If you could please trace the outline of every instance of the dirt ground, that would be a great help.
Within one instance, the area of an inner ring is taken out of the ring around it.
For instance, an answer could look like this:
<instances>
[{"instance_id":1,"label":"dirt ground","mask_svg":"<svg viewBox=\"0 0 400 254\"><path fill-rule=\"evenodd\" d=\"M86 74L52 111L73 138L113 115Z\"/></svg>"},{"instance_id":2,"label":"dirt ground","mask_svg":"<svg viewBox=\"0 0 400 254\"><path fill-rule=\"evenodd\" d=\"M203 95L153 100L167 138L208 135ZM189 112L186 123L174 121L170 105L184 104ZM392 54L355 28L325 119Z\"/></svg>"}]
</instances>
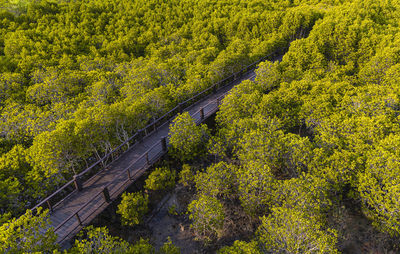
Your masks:
<instances>
[{"instance_id":1,"label":"dirt ground","mask_svg":"<svg viewBox=\"0 0 400 254\"><path fill-rule=\"evenodd\" d=\"M158 250L170 238L173 244L180 248L182 254L210 253L214 253L223 246L230 245L237 239L248 240L253 236L254 229L257 228L257 223L250 224L243 213L234 208L239 204L234 204L227 209L229 213L227 217L230 217L230 223L226 223L224 231L230 233L217 241L215 241L207 245L202 242L197 240L190 227L190 221L186 212L187 205L193 198L194 192L180 185L178 185L175 189L168 192L158 193L157 198L153 199L152 210L142 225L134 227L123 227L115 213L115 207L107 210L96 219L93 224L96 226L107 226L111 234L120 237L133 244L141 238L145 239L149 239L150 243ZM392 241L384 234L377 231L358 209L351 205L344 205L332 218L330 227L334 228L339 231L338 244L339 251L344 254L391 254L400 253L397 249L394 250Z\"/></svg>"},{"instance_id":2,"label":"dirt ground","mask_svg":"<svg viewBox=\"0 0 400 254\"><path fill-rule=\"evenodd\" d=\"M168 192L160 193L152 196L156 196L151 202L151 213L145 218L145 222L141 225L133 227L126 227L122 226L116 211L116 205L119 201L116 202L94 220L92 224L97 227L107 226L111 235L118 236L127 241L133 244L141 238L145 239L149 239L150 243L158 250L170 238L173 244L180 248L182 254L188 253L192 254L199 253L211 253L201 242L197 241L193 233L190 229L190 221L186 212L187 205L191 200L193 196L193 192L183 187L178 185L175 189ZM173 207L174 212L168 212Z\"/></svg>"},{"instance_id":3,"label":"dirt ground","mask_svg":"<svg viewBox=\"0 0 400 254\"><path fill-rule=\"evenodd\" d=\"M354 204L354 200L350 201L348 200L343 202L343 205L338 208L331 221L331 227L339 231L338 240L338 247L340 252L344 254L391 254L400 253L396 248L395 239L391 239L387 234L380 232L374 228L370 221L364 216L358 204Z\"/></svg>"},{"instance_id":4,"label":"dirt ground","mask_svg":"<svg viewBox=\"0 0 400 254\"><path fill-rule=\"evenodd\" d=\"M119 217L116 212L120 200L115 200L112 205L93 221L93 226L107 226L112 236L118 236L133 244L141 238L145 239L149 239L150 243L158 250L170 238L173 244L180 248L182 254L210 253L214 253L223 246L232 245L234 241L239 239L246 241L250 240L254 235L255 230L258 226L258 221L251 221L244 212L240 208L240 202L233 201L224 204L227 219L224 224L224 231L226 234L217 240L206 244L202 241L198 241L190 227L190 221L186 213L187 207L194 197L195 191L178 184L173 190L160 192L151 194L150 207L151 213L145 218L145 222L141 225L133 227L122 227ZM388 236L375 230L370 221L364 217L358 204L353 201L347 200L338 206L338 211L334 212L330 220L329 227L336 229L339 233L338 240L338 248L341 253L348 254L391 254L400 253L400 250L393 246L399 246L398 242L394 243ZM134 186L130 187L127 191L132 192L143 190L145 176Z\"/></svg>"},{"instance_id":5,"label":"dirt ground","mask_svg":"<svg viewBox=\"0 0 400 254\"><path fill-rule=\"evenodd\" d=\"M178 191L175 190L166 196L162 201L157 209L157 213L148 222L148 226L152 233L151 237L151 241L157 249L161 247L164 242L168 241L169 236L173 244L180 248L182 254L191 253L204 253L202 246L203 245L196 241L194 236L190 229L190 222L185 214L186 207L182 203L178 201ZM169 213L170 208L174 211L175 215Z\"/></svg>"}]
</instances>

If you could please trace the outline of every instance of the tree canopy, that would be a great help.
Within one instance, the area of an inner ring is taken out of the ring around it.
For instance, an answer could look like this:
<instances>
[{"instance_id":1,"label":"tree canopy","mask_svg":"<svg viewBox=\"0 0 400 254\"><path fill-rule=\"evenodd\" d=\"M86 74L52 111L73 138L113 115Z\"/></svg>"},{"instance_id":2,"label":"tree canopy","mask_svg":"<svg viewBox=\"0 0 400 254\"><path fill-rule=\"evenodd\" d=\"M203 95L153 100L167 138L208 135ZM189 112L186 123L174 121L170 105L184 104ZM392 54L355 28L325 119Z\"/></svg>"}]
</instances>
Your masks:
<instances>
[{"instance_id":1,"label":"tree canopy","mask_svg":"<svg viewBox=\"0 0 400 254\"><path fill-rule=\"evenodd\" d=\"M316 5L310 1L299 2L287 1L220 1L208 0L196 1L118 0L62 1L42 0L38 1L14 0L0 2L0 190L1 213L9 212L18 215L81 171L94 160L101 157L153 120L167 112L184 100L264 56L288 45L290 41L303 36L308 33L314 23L324 15L324 7L330 5L328 0ZM277 75L275 82L280 79L275 67L266 65L260 73ZM3 170L3 158L19 159L9 169ZM260 87L267 89L275 85L260 82Z\"/></svg>"},{"instance_id":2,"label":"tree canopy","mask_svg":"<svg viewBox=\"0 0 400 254\"><path fill-rule=\"evenodd\" d=\"M188 206L193 231L198 238L212 242L221 238L226 228L238 224L236 217L245 218L250 226L245 239L232 238L232 245L221 248L219 253L337 253L342 251L346 237L339 221L345 218L339 211L351 210L372 225L371 232L379 232L392 242L392 249L399 251L400 227L399 163L400 121L400 5L399 1L350 0L264 0L224 0L178 1L138 0L36 1L0 1L0 229L0 240L7 243L3 249L16 252L49 251L55 249L53 233L37 234L37 230L49 227L44 215L34 216L25 210L145 126L195 94L265 56L283 48L288 49L279 61L265 61L258 64L255 78L238 84L224 98L217 114L215 132L204 125L197 125L187 112L178 115L170 126L171 155L183 165L179 180L196 193ZM131 245L109 235L107 229L89 229L85 239L78 240L73 250L84 252L100 252L101 248L117 252L135 252ZM125 194L118 209L126 225L138 224L148 209L147 195ZM175 185L176 168L157 168L146 182L147 190L168 189ZM138 251L155 252L143 241L138 244ZM179 251L168 243L162 251L174 253ZM18 228L27 229L13 233Z\"/></svg>"}]
</instances>

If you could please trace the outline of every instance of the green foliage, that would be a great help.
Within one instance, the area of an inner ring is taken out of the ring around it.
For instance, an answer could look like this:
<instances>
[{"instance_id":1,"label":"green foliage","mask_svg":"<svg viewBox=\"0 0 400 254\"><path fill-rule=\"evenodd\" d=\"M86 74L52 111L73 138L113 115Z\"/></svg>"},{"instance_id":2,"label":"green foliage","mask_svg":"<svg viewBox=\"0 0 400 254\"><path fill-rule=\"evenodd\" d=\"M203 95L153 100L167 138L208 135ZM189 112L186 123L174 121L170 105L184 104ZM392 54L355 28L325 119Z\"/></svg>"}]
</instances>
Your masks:
<instances>
[{"instance_id":1,"label":"green foliage","mask_svg":"<svg viewBox=\"0 0 400 254\"><path fill-rule=\"evenodd\" d=\"M220 162L209 167L203 172L197 173L195 177L195 182L197 191L207 196L216 197L223 197L228 198L233 195L234 187L236 181L234 173L236 168L232 165L227 164L223 162Z\"/></svg>"},{"instance_id":2,"label":"green foliage","mask_svg":"<svg viewBox=\"0 0 400 254\"><path fill-rule=\"evenodd\" d=\"M39 208L37 215L33 215L31 210L27 210L25 214L16 219L11 219L0 226L0 252L5 253L27 253L36 252L51 253L58 248L56 242L57 236L50 225L50 221L48 219L48 211L41 212Z\"/></svg>"},{"instance_id":3,"label":"green foliage","mask_svg":"<svg viewBox=\"0 0 400 254\"><path fill-rule=\"evenodd\" d=\"M122 193L122 200L118 207L117 213L121 215L122 224L124 225L133 226L141 223L145 214L149 211L148 204L149 203L147 194L143 194L139 192L134 193Z\"/></svg>"},{"instance_id":4,"label":"green foliage","mask_svg":"<svg viewBox=\"0 0 400 254\"><path fill-rule=\"evenodd\" d=\"M179 160L193 161L206 156L207 143L215 160L215 164L194 176L193 169L184 165L179 180L186 185L195 184L200 197L189 205L194 228L199 237L212 238L221 234L226 216L221 200L233 207L240 204L252 222L262 217L258 236L262 247L261 252L336 253L336 233L326 227L330 212L338 200L350 196L360 201L364 215L380 230L396 238L399 234L398 144L400 99L400 32L398 18L400 6L397 1L354 0L222 1L90 0L82 1L2 1L0 15L0 210L2 221L8 220L9 214L17 215L50 191L65 182L96 158L100 158L134 133L184 100L262 57L282 47L291 46L280 63L264 62L259 64L254 81L245 81L235 87L224 99L217 115L218 136L212 138L205 126L197 126L188 113L180 114L171 126L171 150ZM147 195L124 195L120 210L124 223L131 225L138 223L147 209ZM148 180L148 189L161 189L173 185L174 171L157 169ZM258 253L259 242L254 241L247 243L240 241L220 252Z\"/></svg>"},{"instance_id":5,"label":"green foliage","mask_svg":"<svg viewBox=\"0 0 400 254\"><path fill-rule=\"evenodd\" d=\"M0 215L0 226L5 223L9 221L11 218L11 214L9 211L8 213L4 213Z\"/></svg>"},{"instance_id":6,"label":"green foliage","mask_svg":"<svg viewBox=\"0 0 400 254\"><path fill-rule=\"evenodd\" d=\"M168 237L168 241L164 243L162 247L160 248L159 253L162 254L179 254L181 253L180 248L175 246L171 241L170 237Z\"/></svg>"},{"instance_id":7,"label":"green foliage","mask_svg":"<svg viewBox=\"0 0 400 254\"><path fill-rule=\"evenodd\" d=\"M256 75L256 82L257 86L260 86L261 91L269 91L278 86L279 86L281 79L281 74L278 68L278 62L274 62L264 61L266 62L261 62L258 67L255 71Z\"/></svg>"},{"instance_id":8,"label":"green foliage","mask_svg":"<svg viewBox=\"0 0 400 254\"><path fill-rule=\"evenodd\" d=\"M168 213L169 215L173 215L174 216L179 215L178 210L177 212L177 208L175 204L171 205L168 209Z\"/></svg>"},{"instance_id":9,"label":"green foliage","mask_svg":"<svg viewBox=\"0 0 400 254\"><path fill-rule=\"evenodd\" d=\"M86 234L85 238L81 240L75 240L74 246L68 251L71 253L127 253L129 249L129 244L126 242L116 237L109 235L109 230L105 227L97 227L89 226L84 230L80 232L80 237L84 237L84 234Z\"/></svg>"},{"instance_id":10,"label":"green foliage","mask_svg":"<svg viewBox=\"0 0 400 254\"><path fill-rule=\"evenodd\" d=\"M0 106L4 106L9 101L21 99L23 95L24 83L24 79L22 75L18 73L15 73L5 72L0 74L0 100L1 98Z\"/></svg>"},{"instance_id":11,"label":"green foliage","mask_svg":"<svg viewBox=\"0 0 400 254\"><path fill-rule=\"evenodd\" d=\"M170 143L172 147L172 154L177 158L184 161L192 160L196 158L205 154L205 145L207 142L209 135L209 133L206 125L197 126L193 118L189 115L188 111L178 115L173 121L170 126Z\"/></svg>"},{"instance_id":12,"label":"green foliage","mask_svg":"<svg viewBox=\"0 0 400 254\"><path fill-rule=\"evenodd\" d=\"M11 212L15 215L19 213L23 212L26 205L26 200L25 200L28 195L28 190L29 186L24 180L25 175L31 169L29 164L26 159L27 152L25 148L21 145L14 145L11 150L1 155L0 158L0 212Z\"/></svg>"},{"instance_id":13,"label":"green foliage","mask_svg":"<svg viewBox=\"0 0 400 254\"><path fill-rule=\"evenodd\" d=\"M304 168L310 159L312 145L307 138L303 138L290 133L286 134L280 129L280 121L276 119L264 118L260 116L257 116L252 119L241 122L249 127L238 140L238 150L237 155L240 160L244 163L253 161L269 167L274 174L287 177L297 177Z\"/></svg>"},{"instance_id":14,"label":"green foliage","mask_svg":"<svg viewBox=\"0 0 400 254\"><path fill-rule=\"evenodd\" d=\"M237 178L239 183L238 188L239 197L242 206L248 214L254 215L261 214L265 213L268 208L273 202L273 195L277 186L277 182L270 169L267 165L263 165L255 162L251 162L239 168L237 174Z\"/></svg>"},{"instance_id":15,"label":"green foliage","mask_svg":"<svg viewBox=\"0 0 400 254\"><path fill-rule=\"evenodd\" d=\"M157 168L152 171L148 177L145 182L145 189L154 191L168 189L175 187L176 171L165 167L160 167L162 168Z\"/></svg>"},{"instance_id":16,"label":"green foliage","mask_svg":"<svg viewBox=\"0 0 400 254\"><path fill-rule=\"evenodd\" d=\"M290 40L306 34L327 11L333 2L329 1L314 6L318 1L264 1L252 0L244 4L239 1L172 1L142 0L135 1L121 0L58 1L49 0L37 1L14 0L4 1L0 2L0 140L8 143L7 148L0 145L0 156L10 151L14 145L22 145L28 154L28 167L21 170L23 176L6 175L0 179L1 193L12 198L0 201L7 206L1 210L12 210L19 214L30 204L34 204L45 195L66 182L94 160L100 158L153 120L163 115L178 104L218 81L278 49L288 45ZM260 89L247 100L244 95L236 105L253 105L265 89L279 85L284 73L276 64L261 63L258 70L260 78L248 84L246 90L255 84ZM201 145L208 139L202 126L201 140L194 134L195 139L177 149L184 153L183 159L188 160L204 155L205 150ZM241 111L232 115L249 112L242 107ZM266 75L275 75L269 81Z\"/></svg>"},{"instance_id":17,"label":"green foliage","mask_svg":"<svg viewBox=\"0 0 400 254\"><path fill-rule=\"evenodd\" d=\"M397 135L390 135L377 146L368 156L366 171L359 175L359 180L358 189L363 206L364 211L369 218L372 219L374 225L383 231L388 233L393 236L400 236L399 204L398 200L400 195L398 181L398 176L400 172L399 149L399 145L400 137Z\"/></svg>"},{"instance_id":18,"label":"green foliage","mask_svg":"<svg viewBox=\"0 0 400 254\"><path fill-rule=\"evenodd\" d=\"M400 7L399 3L354 0L350 1L287 1L286 4L307 3L313 6L298 6L287 10L280 28L287 37L296 38L309 33L309 37L293 41L280 63L265 62L260 64L254 81L245 81L234 88L224 99L216 118L219 129L216 137L212 137L209 147L216 160L232 161L236 166L232 170L237 183L229 188L238 198L245 211L253 220L262 215L262 225L259 229L264 252L293 253L337 253L337 234L327 227L332 209L346 197L351 197L362 206L362 211L375 227L394 238L399 236L398 158L399 106L399 25L395 20ZM218 196L219 178L212 170L198 173L199 193L205 192L212 196ZM302 25L316 22L310 31ZM241 251L239 244L226 251Z\"/></svg>"},{"instance_id":19,"label":"green foliage","mask_svg":"<svg viewBox=\"0 0 400 254\"><path fill-rule=\"evenodd\" d=\"M247 242L236 240L232 246L230 246L224 247L219 250L218 249L218 254L260 254L262 253L258 246L258 243L255 241Z\"/></svg>"},{"instance_id":20,"label":"green foliage","mask_svg":"<svg viewBox=\"0 0 400 254\"><path fill-rule=\"evenodd\" d=\"M294 85L294 82L290 83L282 82L278 89L274 90L267 94L263 95L260 103L258 106L258 110L259 114L265 117L278 118L283 126L286 130L290 130L302 124L299 114L304 111L301 109L302 102L299 98L299 94L302 94L307 87L306 82L299 84Z\"/></svg>"},{"instance_id":21,"label":"green foliage","mask_svg":"<svg viewBox=\"0 0 400 254\"><path fill-rule=\"evenodd\" d=\"M118 237L111 236L107 228L105 227L96 227L90 226L81 231L80 236L83 239L75 240L74 246L66 252L69 253L118 253L123 254L127 253L132 254L154 254L154 248L145 240L141 239L133 246Z\"/></svg>"},{"instance_id":22,"label":"green foliage","mask_svg":"<svg viewBox=\"0 0 400 254\"><path fill-rule=\"evenodd\" d=\"M337 234L335 231L329 229L325 230L322 224L312 216L310 217L294 209L280 208L273 208L270 216L261 218L262 223L258 230L259 241L263 244L263 249L266 251L277 253L339 253L336 248Z\"/></svg>"},{"instance_id":23,"label":"green foliage","mask_svg":"<svg viewBox=\"0 0 400 254\"><path fill-rule=\"evenodd\" d=\"M197 236L200 238L212 239L216 236L219 237L222 235L223 231L222 231L224 223L225 215L223 204L219 200L214 197L212 197L201 194L197 199L192 201L188 206L189 217L192 221L191 228L195 231Z\"/></svg>"},{"instance_id":24,"label":"green foliage","mask_svg":"<svg viewBox=\"0 0 400 254\"><path fill-rule=\"evenodd\" d=\"M276 189L274 195L275 199L273 200L274 206L281 206L303 212L305 214L317 217L322 221L324 221L326 215L332 208L334 201L333 191L331 185L323 178L309 174L304 173L298 178L294 178L287 180L279 181L279 188Z\"/></svg>"},{"instance_id":25,"label":"green foliage","mask_svg":"<svg viewBox=\"0 0 400 254\"><path fill-rule=\"evenodd\" d=\"M141 239L134 244L131 248L131 252L129 253L136 254L153 254L155 253L154 248L149 242L149 240L145 240L141 238Z\"/></svg>"},{"instance_id":26,"label":"green foliage","mask_svg":"<svg viewBox=\"0 0 400 254\"><path fill-rule=\"evenodd\" d=\"M194 183L195 177L195 173L192 169L192 167L188 164L183 164L182 167L181 171L179 173L179 183L183 184L185 186L190 186Z\"/></svg>"},{"instance_id":27,"label":"green foliage","mask_svg":"<svg viewBox=\"0 0 400 254\"><path fill-rule=\"evenodd\" d=\"M239 119L244 118L256 112L257 109L253 106L260 102L262 95L261 90L262 90L261 86L256 86L253 81L246 80L233 88L227 96L223 100L220 110L217 114L217 120L226 127L233 124Z\"/></svg>"}]
</instances>

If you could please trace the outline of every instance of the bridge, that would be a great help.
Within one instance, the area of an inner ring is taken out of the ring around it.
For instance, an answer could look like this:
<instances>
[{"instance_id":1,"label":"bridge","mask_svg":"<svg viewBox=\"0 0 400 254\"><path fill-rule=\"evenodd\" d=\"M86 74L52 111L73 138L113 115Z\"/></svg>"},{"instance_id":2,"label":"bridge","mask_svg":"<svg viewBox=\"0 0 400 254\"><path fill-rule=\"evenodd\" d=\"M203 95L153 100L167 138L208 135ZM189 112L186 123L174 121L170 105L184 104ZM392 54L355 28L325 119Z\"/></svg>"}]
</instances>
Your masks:
<instances>
[{"instance_id":1,"label":"bridge","mask_svg":"<svg viewBox=\"0 0 400 254\"><path fill-rule=\"evenodd\" d=\"M218 111L220 102L231 88L242 81L254 78L254 70L257 64L268 59L275 59L283 53L283 49L262 58L248 66L181 103L171 110L139 131L101 159L77 175L71 180L42 201L31 210L36 211L40 207L50 210L50 220L57 236L57 242L61 245L68 243L84 226L89 224L94 218L107 208L107 206L123 192L168 151L169 141L169 125L178 113L188 111L198 125Z\"/></svg>"}]
</instances>

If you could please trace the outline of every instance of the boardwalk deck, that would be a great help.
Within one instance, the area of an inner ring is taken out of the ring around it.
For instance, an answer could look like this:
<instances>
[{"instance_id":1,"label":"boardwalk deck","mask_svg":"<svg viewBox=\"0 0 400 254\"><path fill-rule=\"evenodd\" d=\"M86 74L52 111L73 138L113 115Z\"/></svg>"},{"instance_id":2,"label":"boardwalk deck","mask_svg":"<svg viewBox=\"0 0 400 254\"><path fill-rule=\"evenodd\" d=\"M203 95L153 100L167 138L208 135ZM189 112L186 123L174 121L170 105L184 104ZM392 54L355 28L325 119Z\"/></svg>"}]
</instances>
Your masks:
<instances>
[{"instance_id":1,"label":"boardwalk deck","mask_svg":"<svg viewBox=\"0 0 400 254\"><path fill-rule=\"evenodd\" d=\"M72 191L69 195L60 202L53 206L50 215L50 220L58 237L57 242L62 245L69 241L82 227L87 224L100 213L109 205L110 201L116 198L131 184L138 178L165 153L168 146L169 120L157 128L150 134L145 137L139 142L132 146L116 160L107 166L107 170L101 171L83 183L80 191L76 190ZM239 78L213 93L202 100L187 108L183 111L188 111L191 116L199 123L215 113L218 109L218 103L232 87L244 80L254 79L255 73L251 70L244 74ZM162 138L166 136L165 143L167 145L163 147ZM200 111L203 107L204 117L202 120ZM110 199L106 198L109 193Z\"/></svg>"}]
</instances>

